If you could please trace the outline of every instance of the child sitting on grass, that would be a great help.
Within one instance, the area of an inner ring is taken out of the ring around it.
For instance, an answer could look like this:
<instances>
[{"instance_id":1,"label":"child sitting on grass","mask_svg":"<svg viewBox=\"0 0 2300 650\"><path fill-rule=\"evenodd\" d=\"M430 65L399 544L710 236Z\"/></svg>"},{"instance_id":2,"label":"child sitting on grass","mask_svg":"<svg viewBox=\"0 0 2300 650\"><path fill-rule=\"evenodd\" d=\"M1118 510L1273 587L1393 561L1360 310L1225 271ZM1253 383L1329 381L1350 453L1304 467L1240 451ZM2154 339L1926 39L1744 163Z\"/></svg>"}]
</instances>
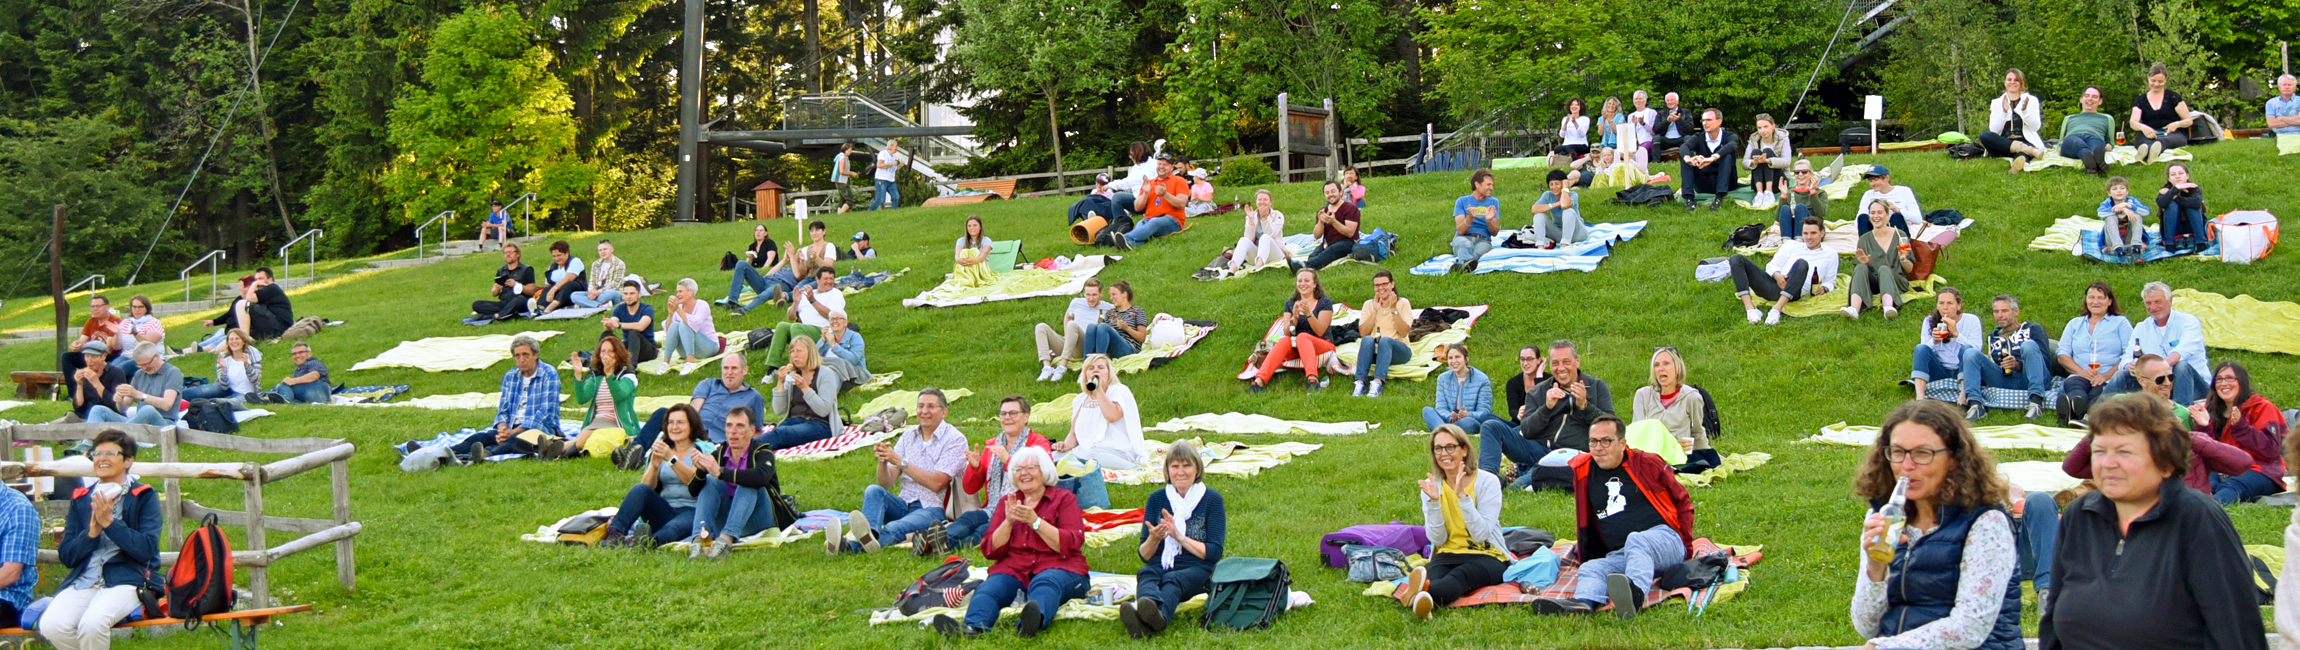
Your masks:
<instances>
[{"instance_id":1,"label":"child sitting on grass","mask_svg":"<svg viewBox=\"0 0 2300 650\"><path fill-rule=\"evenodd\" d=\"M2141 252L2144 247L2144 218L2150 214L2150 209L2138 199L2131 197L2128 180L2120 176L2109 178L2105 186L2109 197L2101 202L2096 213L2103 220L2102 235L2102 249L2104 253L2114 255L2133 255Z\"/></svg>"}]
</instances>

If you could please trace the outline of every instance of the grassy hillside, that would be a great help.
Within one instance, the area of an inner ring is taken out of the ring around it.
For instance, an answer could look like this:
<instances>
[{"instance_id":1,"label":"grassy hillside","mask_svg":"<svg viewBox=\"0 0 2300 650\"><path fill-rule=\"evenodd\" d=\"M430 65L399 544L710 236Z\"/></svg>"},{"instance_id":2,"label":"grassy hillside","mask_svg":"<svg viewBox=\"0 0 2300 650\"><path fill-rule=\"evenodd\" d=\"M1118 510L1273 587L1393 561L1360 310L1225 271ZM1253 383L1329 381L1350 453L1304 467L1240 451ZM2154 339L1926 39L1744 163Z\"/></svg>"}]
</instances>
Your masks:
<instances>
[{"instance_id":1,"label":"grassy hillside","mask_svg":"<svg viewBox=\"0 0 2300 650\"><path fill-rule=\"evenodd\" d=\"M1848 496L1856 449L1792 444L1830 422L1873 423L1902 399L1914 320L1805 318L1770 327L1746 324L1728 285L1695 282L1692 271L1737 224L1771 221L1761 212L1620 208L1585 195L1591 221L1651 220L1648 228L1592 273L1418 277L1403 269L1446 248L1452 198L1466 192L1466 173L1373 178L1366 224L1402 233L1401 252L1384 266L1400 273L1400 292L1420 305L1492 305L1470 342L1474 363L1497 377L1511 372L1517 347L1568 337L1580 344L1586 371L1610 382L1624 412L1655 346L1676 345L1724 411L1723 453L1770 452L1771 464L1695 492L1700 534L1730 544L1764 544L1766 556L1746 593L1696 619L1668 607L1626 625L1610 618L1540 619L1519 608L1448 612L1425 624L1317 564L1317 537L1349 524L1418 519L1412 482L1426 471L1423 438L1405 436L1434 392L1428 383L1400 382L1379 399L1351 399L1345 390L1310 395L1288 380L1259 395L1232 378L1291 285L1280 271L1209 284L1188 277L1238 236L1237 216L1212 217L1129 255L1102 276L1131 281L1145 309L1223 324L1192 352L1161 368L1128 377L1149 422L1198 413L1240 411L1296 419L1381 421L1374 435L1314 439L1326 448L1249 480L1215 479L1231 509L1230 554L1284 558L1318 605L1286 615L1272 632L1214 636L1181 626L1158 642L1165 647L1388 647L1440 638L1445 645L1507 644L1564 647L1745 647L1858 644L1845 619L1861 505ZM403 475L388 444L489 421L489 413L275 406L280 415L251 423L247 436L341 436L362 445L354 464L355 516L369 527L359 542L359 590L341 591L324 552L284 562L273 578L282 600L323 606L268 635L284 647L356 649L384 639L420 646L751 647L794 641L829 647L940 644L929 631L865 625L866 609L881 606L930 564L904 554L827 559L812 544L738 554L723 562L521 543L514 537L581 509L613 504L636 477L596 461L515 463ZM874 234L882 259L861 269L911 268L909 275L851 298L851 320L869 337L872 369L906 373L898 388L966 387L977 396L955 403L951 417L976 441L990 435L996 396L1016 392L1038 401L1076 390L1072 384L1035 384L1030 324L1060 317L1063 300L1039 299L944 309L905 309L898 302L940 282L964 217L981 214L992 238L1023 238L1028 257L1089 253L1063 237L1064 198L828 216L835 239L861 228ZM2090 211L2102 196L2100 180L2065 169L2008 177L2001 161L1953 161L1938 152L1883 156L1928 208L1956 208L1976 220L1939 269L1970 297L2012 292L2054 332L2075 312L2085 283L2108 280L2135 313L2144 281L2288 302L2298 256L2286 251L2249 267L2180 260L2132 269L2024 248L2054 219ZM501 260L481 255L424 267L354 276L295 298L297 313L350 321L311 340L342 382L414 384L413 396L494 390L505 364L485 371L431 374L408 370L342 371L406 339L548 329L570 332L546 343L545 360L562 360L593 338L590 321L520 322L481 329L457 324ZM2242 207L2296 214L2290 163L2261 140L2202 146L2197 171L2215 214ZM614 234L633 270L667 284L692 276L714 295L728 283L716 260L748 241L747 222ZM785 488L807 507L857 508L869 473L866 453L785 467ZM2263 392L2281 403L2300 400L2300 359L2213 349L2213 359L2246 362ZM1571 530L1568 496L1509 494L1504 523ZM273 514L326 517L325 482L296 478L267 488ZM1539 183L1529 170L1500 174L1505 226L1521 225ZM2275 544L2287 512L2242 505L2230 511L2247 542ZM1067 647L1126 642L1115 622L1058 625L1048 642ZM1353 305L1369 295L1370 266L1345 264L1324 275L1328 289ZM0 348L0 364L15 370L51 367L53 350L35 345ZM1299 216L1314 210L1315 185L1276 186L1277 208ZM1131 573L1140 565L1124 545L1088 551L1095 570ZM696 378L643 377L641 396L686 394ZM780 315L770 309L739 319L717 312L720 330L768 326ZM45 421L65 412L60 404L37 404L4 413L22 421ZM236 503L229 485L193 486L207 504ZM2161 182L2160 167L2125 169L2143 189ZM1114 502L1138 504L1149 489L1112 487ZM213 639L185 634L152 647L200 647ZM270 344L271 378L285 371L286 345ZM189 375L212 372L206 355L178 360ZM2056 454L2009 453L2002 460L2052 460ZM790 240L793 222L773 222L778 240ZM2018 414L1997 413L1987 423L2016 423Z\"/></svg>"}]
</instances>

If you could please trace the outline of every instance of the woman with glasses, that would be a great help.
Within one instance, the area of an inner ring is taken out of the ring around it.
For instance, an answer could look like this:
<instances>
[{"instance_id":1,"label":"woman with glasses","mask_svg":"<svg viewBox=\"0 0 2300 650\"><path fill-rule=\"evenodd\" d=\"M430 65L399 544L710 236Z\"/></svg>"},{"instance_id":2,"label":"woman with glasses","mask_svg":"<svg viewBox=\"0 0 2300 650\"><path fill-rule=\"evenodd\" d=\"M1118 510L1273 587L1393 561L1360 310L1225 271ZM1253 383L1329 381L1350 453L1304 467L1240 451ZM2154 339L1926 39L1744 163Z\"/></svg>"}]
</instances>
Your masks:
<instances>
[{"instance_id":1,"label":"woman with glasses","mask_svg":"<svg viewBox=\"0 0 2300 650\"><path fill-rule=\"evenodd\" d=\"M1993 460L1955 410L1940 402L1912 400L1895 409L1885 420L1856 477L1855 492L1872 506L1858 541L1863 550L1851 608L1851 622L1872 648L1922 648L2018 650L2024 647L2020 625L2021 589L2013 577L2019 563L2015 535L2004 505L2006 485L1995 470ZM1904 479L1906 524L1894 527L1880 511Z\"/></svg>"},{"instance_id":2,"label":"woman with glasses","mask_svg":"<svg viewBox=\"0 0 2300 650\"><path fill-rule=\"evenodd\" d=\"M1785 239L1790 233L1799 231L1800 225L1806 217L1826 217L1829 197L1822 187L1822 182L1808 159L1798 159L1793 164L1785 192L1787 200L1778 205L1777 220Z\"/></svg>"},{"instance_id":3,"label":"woman with glasses","mask_svg":"<svg viewBox=\"0 0 2300 650\"><path fill-rule=\"evenodd\" d=\"M2210 435L2217 441L2243 449L2253 459L2247 470L2233 475L2214 474L2211 478L2212 494L2222 505L2250 500L2284 491L2282 479L2286 474L2282 454L2282 442L2287 426L2285 418L2272 402L2253 391L2247 369L2238 362L2222 362L2214 371L2213 391L2203 403L2188 407L2196 429Z\"/></svg>"},{"instance_id":4,"label":"woman with glasses","mask_svg":"<svg viewBox=\"0 0 2300 650\"><path fill-rule=\"evenodd\" d=\"M116 429L99 432L86 455L97 482L74 490L57 550L62 565L71 567L37 626L41 635L57 648L69 650L110 648L112 628L139 606L138 589L161 582L154 574L160 563L159 540L162 530L162 508L157 491L131 476L139 445L128 435Z\"/></svg>"},{"instance_id":5,"label":"woman with glasses","mask_svg":"<svg viewBox=\"0 0 2300 650\"><path fill-rule=\"evenodd\" d=\"M2067 373L2056 408L2062 427L2083 418L2090 403L2102 397L2103 388L2118 370L2131 363L2132 324L2122 313L2113 289L2107 282L2095 281L2085 290L2081 312L2065 325L2057 347L2059 365Z\"/></svg>"},{"instance_id":6,"label":"woman with glasses","mask_svg":"<svg viewBox=\"0 0 2300 650\"><path fill-rule=\"evenodd\" d=\"M1428 620L1438 603L1449 603L1476 590L1502 583L1509 558L1498 520L1502 509L1502 486L1499 478L1470 464L1469 460L1475 453L1468 433L1450 423L1433 430L1430 449L1433 471L1418 482L1425 528L1432 550L1431 562L1410 572L1404 598L1418 619Z\"/></svg>"}]
</instances>

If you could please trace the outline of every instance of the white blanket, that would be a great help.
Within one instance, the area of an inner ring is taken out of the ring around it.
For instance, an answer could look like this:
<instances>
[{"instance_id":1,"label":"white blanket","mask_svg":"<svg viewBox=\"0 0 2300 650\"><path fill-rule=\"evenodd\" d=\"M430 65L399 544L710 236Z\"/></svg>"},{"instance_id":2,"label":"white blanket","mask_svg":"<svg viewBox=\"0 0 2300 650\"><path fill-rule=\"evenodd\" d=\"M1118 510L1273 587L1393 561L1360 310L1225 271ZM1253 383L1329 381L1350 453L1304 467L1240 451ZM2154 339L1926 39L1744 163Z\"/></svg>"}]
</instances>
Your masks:
<instances>
[{"instance_id":1,"label":"white blanket","mask_svg":"<svg viewBox=\"0 0 2300 650\"><path fill-rule=\"evenodd\" d=\"M590 317L607 311L612 308L608 306L589 307L591 308L573 307L566 307L537 316L532 320L570 320Z\"/></svg>"},{"instance_id":2,"label":"white blanket","mask_svg":"<svg viewBox=\"0 0 2300 650\"><path fill-rule=\"evenodd\" d=\"M1366 433L1381 425L1359 421L1331 423L1280 419L1263 415L1232 412L1221 414L1201 414L1168 420L1146 428L1151 431L1168 432L1200 432L1220 434L1293 434L1350 435Z\"/></svg>"},{"instance_id":3,"label":"white blanket","mask_svg":"<svg viewBox=\"0 0 2300 650\"><path fill-rule=\"evenodd\" d=\"M516 333L461 337L437 337L405 342L373 358L353 365L351 371L396 367L414 368L430 372L440 372L484 369L511 358L510 345L515 336L526 336L540 342L563 333L559 331L541 330Z\"/></svg>"},{"instance_id":4,"label":"white blanket","mask_svg":"<svg viewBox=\"0 0 2300 650\"><path fill-rule=\"evenodd\" d=\"M1982 447L1992 449L2023 449L2064 452L2075 447L2085 435L2085 431L2030 424L1974 427L1974 432ZM1852 426L1841 422L1820 428L1819 432L1803 441L1809 443L1822 443L1866 447L1874 443L1879 430L1874 426Z\"/></svg>"}]
</instances>

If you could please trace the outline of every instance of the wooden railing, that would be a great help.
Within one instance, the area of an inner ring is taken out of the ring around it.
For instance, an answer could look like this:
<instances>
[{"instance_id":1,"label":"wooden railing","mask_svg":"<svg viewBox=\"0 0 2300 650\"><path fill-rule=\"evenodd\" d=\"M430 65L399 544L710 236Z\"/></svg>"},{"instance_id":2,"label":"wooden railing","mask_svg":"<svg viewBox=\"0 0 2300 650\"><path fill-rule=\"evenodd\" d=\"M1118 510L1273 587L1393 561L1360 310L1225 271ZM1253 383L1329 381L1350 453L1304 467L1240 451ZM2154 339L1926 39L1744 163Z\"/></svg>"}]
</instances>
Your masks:
<instances>
[{"instance_id":1,"label":"wooden railing","mask_svg":"<svg viewBox=\"0 0 2300 650\"><path fill-rule=\"evenodd\" d=\"M198 522L213 514L219 524L245 527L244 549L233 553L235 565L248 569L254 608L272 607L268 568L279 560L332 542L335 546L338 583L347 591L355 587L353 540L362 530L362 524L351 519L348 463L356 447L345 440L316 438L266 439L137 424L72 423L0 425L0 449L11 448L17 441L66 442L88 439L107 429L121 430L140 442L159 445L159 461L134 463L130 472L145 480L162 479L164 531L163 549L180 547L185 520ZM263 486L324 466L329 470L333 508L332 519L293 518L265 515ZM182 497L181 479L224 479L242 482L243 511L216 510ZM40 463L0 462L0 478L93 476L93 466L86 457L77 457ZM242 453L297 455L270 463L179 463L179 451L182 444ZM268 529L305 535L275 547L265 542ZM56 551L42 550L39 560L47 564L60 564ZM163 551L160 564L172 566L177 554Z\"/></svg>"}]
</instances>

